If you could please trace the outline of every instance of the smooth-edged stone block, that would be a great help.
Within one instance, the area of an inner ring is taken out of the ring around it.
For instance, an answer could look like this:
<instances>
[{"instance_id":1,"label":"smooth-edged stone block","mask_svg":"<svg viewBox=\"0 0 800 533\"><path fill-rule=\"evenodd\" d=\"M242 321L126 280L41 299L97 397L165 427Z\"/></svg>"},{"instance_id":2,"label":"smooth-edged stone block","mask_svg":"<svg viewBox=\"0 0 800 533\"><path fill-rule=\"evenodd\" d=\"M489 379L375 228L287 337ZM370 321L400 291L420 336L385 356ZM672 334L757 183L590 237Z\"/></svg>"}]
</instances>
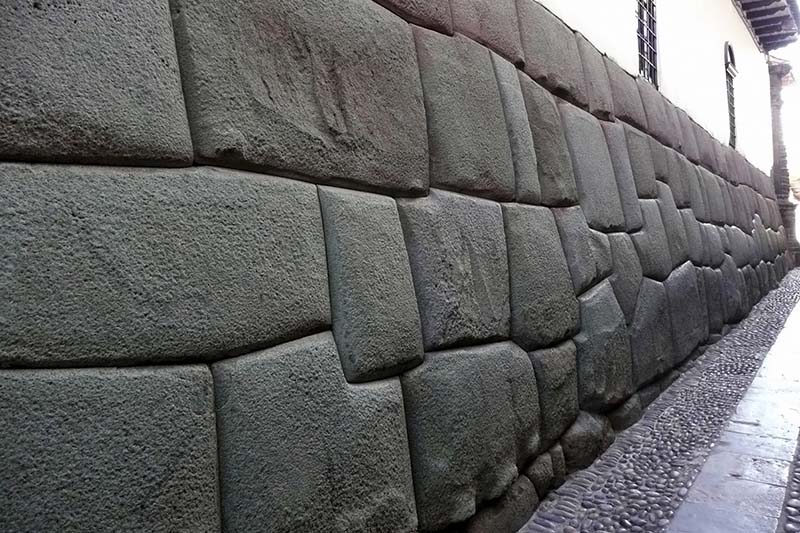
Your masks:
<instances>
[{"instance_id":1,"label":"smooth-edged stone block","mask_svg":"<svg viewBox=\"0 0 800 533\"><path fill-rule=\"evenodd\" d=\"M595 259L597 270L596 275L598 279L606 278L612 274L614 263L614 259L612 253L608 234L596 230L590 229L590 242L592 254Z\"/></svg>"},{"instance_id":2,"label":"smooth-edged stone block","mask_svg":"<svg viewBox=\"0 0 800 533\"><path fill-rule=\"evenodd\" d=\"M682 155L678 152L670 149L665 149L667 155L668 173L665 182L671 189L677 207L682 208L687 208L691 207L691 198L687 176L690 171L691 163Z\"/></svg>"},{"instance_id":3,"label":"smooth-edged stone block","mask_svg":"<svg viewBox=\"0 0 800 533\"><path fill-rule=\"evenodd\" d=\"M603 56L582 34L576 33L575 35L582 63L584 76L586 83L588 110L593 114L601 119L608 120L613 117L613 99L610 83Z\"/></svg>"},{"instance_id":4,"label":"smooth-edged stone block","mask_svg":"<svg viewBox=\"0 0 800 533\"><path fill-rule=\"evenodd\" d=\"M216 397L223 521L224 531L326 531L331 523L345 531L384 530L412 531L417 526L411 467L407 443L402 389L398 379L385 380L365 386L351 386L345 380L333 336L326 332L212 365Z\"/></svg>"},{"instance_id":5,"label":"smooth-edged stone block","mask_svg":"<svg viewBox=\"0 0 800 533\"><path fill-rule=\"evenodd\" d=\"M576 421L565 434L561 440L567 472L572 472L589 467L613 442L615 438L614 430L606 417L581 411Z\"/></svg>"},{"instance_id":6,"label":"smooth-edged stone block","mask_svg":"<svg viewBox=\"0 0 800 533\"><path fill-rule=\"evenodd\" d=\"M564 453L562 445L559 443L552 446L548 452L551 458L553 473L553 487L559 487L566 481L567 473L568 475Z\"/></svg>"},{"instance_id":7,"label":"smooth-edged stone block","mask_svg":"<svg viewBox=\"0 0 800 533\"><path fill-rule=\"evenodd\" d=\"M517 0L517 6L522 44L525 62L524 69L525 73L558 96L585 107L587 103L587 93L581 57L575 35L571 29L552 13L538 2L533 0Z\"/></svg>"},{"instance_id":8,"label":"smooth-edged stone block","mask_svg":"<svg viewBox=\"0 0 800 533\"><path fill-rule=\"evenodd\" d=\"M718 224L725 224L725 208L718 177L703 168L700 168L701 184L705 191L708 209L708 214L711 222Z\"/></svg>"},{"instance_id":9,"label":"smooth-edged stone block","mask_svg":"<svg viewBox=\"0 0 800 533\"><path fill-rule=\"evenodd\" d=\"M748 264L742 270L743 275L744 275L747 287L747 293L749 297L749 305L748 307L752 309L760 300L760 293L758 276L753 267Z\"/></svg>"},{"instance_id":10,"label":"smooth-edged stone block","mask_svg":"<svg viewBox=\"0 0 800 533\"><path fill-rule=\"evenodd\" d=\"M71 2L3 2L0 6L0 77L3 81L0 115L0 160L128 165L189 166L192 162L192 144L183 96L168 3L161 0L146 0L121 4L113 0L99 0L91 3Z\"/></svg>"},{"instance_id":11,"label":"smooth-edged stone block","mask_svg":"<svg viewBox=\"0 0 800 533\"><path fill-rule=\"evenodd\" d=\"M601 412L622 402L631 392L631 353L625 317L617 301L609 281L604 281L579 297L581 316L581 331L574 337L577 353L579 401L581 409L596 412Z\"/></svg>"},{"instance_id":12,"label":"smooth-edged stone block","mask_svg":"<svg viewBox=\"0 0 800 533\"><path fill-rule=\"evenodd\" d=\"M537 171L541 194L541 204L548 206L564 206L577 204L578 196L571 159L563 129L560 113L554 97L546 90L520 72L519 79L535 149L537 161Z\"/></svg>"},{"instance_id":13,"label":"smooth-edged stone block","mask_svg":"<svg viewBox=\"0 0 800 533\"><path fill-rule=\"evenodd\" d=\"M677 107L664 97L660 92L659 95L663 100L666 119L666 133L668 137L665 144L667 144L677 151L682 152L684 143L683 133L677 113Z\"/></svg>"},{"instance_id":14,"label":"smooth-edged stone block","mask_svg":"<svg viewBox=\"0 0 800 533\"><path fill-rule=\"evenodd\" d=\"M704 350L703 346L710 336L710 320L708 308L708 297L706 289L705 278L701 267L693 266L696 275L698 290L700 298L699 321L701 331L700 336L700 346L692 353L697 353L701 350Z\"/></svg>"},{"instance_id":15,"label":"smooth-edged stone block","mask_svg":"<svg viewBox=\"0 0 800 533\"><path fill-rule=\"evenodd\" d=\"M5 251L4 270L0 278L0 299L4 302L0 324L0 366L30 366L105 365L209 359L250 350L328 328L331 320L324 237L317 192L314 185L275 177L204 167L174 170L97 167L2 164L0 170L4 191L0 204L0 247Z\"/></svg>"},{"instance_id":16,"label":"smooth-edged stone block","mask_svg":"<svg viewBox=\"0 0 800 533\"><path fill-rule=\"evenodd\" d=\"M634 394L621 406L608 415L609 420L615 432L619 432L628 428L637 422L641 418L643 410L638 393Z\"/></svg>"},{"instance_id":17,"label":"smooth-edged stone block","mask_svg":"<svg viewBox=\"0 0 800 533\"><path fill-rule=\"evenodd\" d=\"M455 31L467 36L486 46L516 65L523 66L523 56L517 17L516 0L458 0L451 2L451 9Z\"/></svg>"},{"instance_id":18,"label":"smooth-edged stone block","mask_svg":"<svg viewBox=\"0 0 800 533\"><path fill-rule=\"evenodd\" d=\"M731 252L731 256L736 264L739 268L743 267L749 263L752 250L750 242L750 237L737 227L726 226L726 230L730 244Z\"/></svg>"},{"instance_id":19,"label":"smooth-edged stone block","mask_svg":"<svg viewBox=\"0 0 800 533\"><path fill-rule=\"evenodd\" d=\"M609 279L618 302L626 318L629 325L633 319L640 285L643 277L642 271L636 249L630 236L625 233L613 233L608 235L613 259L613 272Z\"/></svg>"},{"instance_id":20,"label":"smooth-edged stone block","mask_svg":"<svg viewBox=\"0 0 800 533\"><path fill-rule=\"evenodd\" d=\"M574 421L579 411L578 394L577 357L575 344L570 339L554 347L535 351L529 354L535 371L538 388L541 417L541 442L544 447L548 447L557 441L560 436Z\"/></svg>"},{"instance_id":21,"label":"smooth-edged stone block","mask_svg":"<svg viewBox=\"0 0 800 533\"><path fill-rule=\"evenodd\" d=\"M625 130L621 123L603 121L601 125L604 132L612 164L625 224L625 231L632 232L641 229L643 222L630 158Z\"/></svg>"},{"instance_id":22,"label":"smooth-edged stone block","mask_svg":"<svg viewBox=\"0 0 800 533\"><path fill-rule=\"evenodd\" d=\"M714 151L716 161L715 174L726 179L729 179L728 158L727 159L726 148L719 142L715 138L713 143Z\"/></svg>"},{"instance_id":23,"label":"smooth-edged stone block","mask_svg":"<svg viewBox=\"0 0 800 533\"><path fill-rule=\"evenodd\" d=\"M500 200L512 200L515 192L515 169L500 92L496 78L490 52L481 45L461 35L450 37L418 27L413 28L427 115L430 157L430 185Z\"/></svg>"},{"instance_id":24,"label":"smooth-edged stone block","mask_svg":"<svg viewBox=\"0 0 800 533\"><path fill-rule=\"evenodd\" d=\"M726 181L719 177L717 180L719 184L724 207L724 220L725 224L731 225L735 224L733 205L730 189L732 186Z\"/></svg>"},{"instance_id":25,"label":"smooth-edged stone block","mask_svg":"<svg viewBox=\"0 0 800 533\"><path fill-rule=\"evenodd\" d=\"M653 137L648 136L648 139L651 149L654 168L657 180L663 182L667 183L670 170L669 163L667 155L670 150L659 141Z\"/></svg>"},{"instance_id":26,"label":"smooth-edged stone block","mask_svg":"<svg viewBox=\"0 0 800 533\"><path fill-rule=\"evenodd\" d=\"M551 454L548 451L539 455L525 470L525 474L533 484L540 499L544 498L553 485L554 480L553 463Z\"/></svg>"},{"instance_id":27,"label":"smooth-edged stone block","mask_svg":"<svg viewBox=\"0 0 800 533\"><path fill-rule=\"evenodd\" d=\"M704 245L701 227L700 223L695 218L692 209L680 209L679 211L683 222L686 238L688 255L693 264L700 266L709 264L709 256L708 251Z\"/></svg>"},{"instance_id":28,"label":"smooth-edged stone block","mask_svg":"<svg viewBox=\"0 0 800 533\"><path fill-rule=\"evenodd\" d=\"M453 22L451 12L451 8L449 0L427 0L423 1L415 0L375 0L380 4L412 23L433 29L449 35L453 35Z\"/></svg>"},{"instance_id":29,"label":"smooth-edged stone block","mask_svg":"<svg viewBox=\"0 0 800 533\"><path fill-rule=\"evenodd\" d=\"M401 18L374 2L363 0L346 2L275 0L256 2L245 0L223 0L212 2L173 0L170 4L196 161L304 177L314 181L415 196L428 189L428 148L425 106L411 29Z\"/></svg>"},{"instance_id":30,"label":"smooth-edged stone block","mask_svg":"<svg viewBox=\"0 0 800 533\"><path fill-rule=\"evenodd\" d=\"M699 164L710 170L714 170L716 163L716 156L713 144L714 141L710 134L703 128L696 123L692 122L695 132L695 136L698 146L700 158Z\"/></svg>"},{"instance_id":31,"label":"smooth-edged stone block","mask_svg":"<svg viewBox=\"0 0 800 533\"><path fill-rule=\"evenodd\" d=\"M507 249L505 239L502 209L498 203L433 189L426 198L398 200L399 212L404 231L421 318L425 350L429 351L457 344L485 342L509 337L510 329L509 281Z\"/></svg>"},{"instance_id":32,"label":"smooth-edged stone block","mask_svg":"<svg viewBox=\"0 0 800 533\"><path fill-rule=\"evenodd\" d=\"M722 263L725 257L725 253L720 232L716 226L709 224L701 223L700 228L703 241L703 245L708 254L708 266L719 267Z\"/></svg>"},{"instance_id":33,"label":"smooth-edged stone block","mask_svg":"<svg viewBox=\"0 0 800 533\"><path fill-rule=\"evenodd\" d=\"M618 231L624 229L625 223L613 166L602 127L596 117L564 101L559 107L564 125L565 135L571 156L580 202L590 227L600 231Z\"/></svg>"},{"instance_id":34,"label":"smooth-edged stone block","mask_svg":"<svg viewBox=\"0 0 800 533\"><path fill-rule=\"evenodd\" d=\"M575 294L580 294L598 278L598 260L595 256L595 246L592 233L580 207L571 207L569 208L556 208L552 209L558 228L562 245L570 273Z\"/></svg>"},{"instance_id":35,"label":"smooth-edged stone block","mask_svg":"<svg viewBox=\"0 0 800 533\"><path fill-rule=\"evenodd\" d=\"M645 134L630 126L626 125L624 127L627 141L631 167L633 172L634 180L638 196L641 198L657 198L656 174L654 164L650 138Z\"/></svg>"},{"instance_id":36,"label":"smooth-edged stone block","mask_svg":"<svg viewBox=\"0 0 800 533\"><path fill-rule=\"evenodd\" d=\"M465 528L466 533L483 533L516 532L525 525L539 504L539 499L534 485L526 476L520 475L517 479L498 501L493 503L490 507L484 508L468 521Z\"/></svg>"},{"instance_id":37,"label":"smooth-edged stone block","mask_svg":"<svg viewBox=\"0 0 800 533\"><path fill-rule=\"evenodd\" d=\"M404 374L402 380L413 469L413 475L420 530L435 530L469 519L481 505L502 495L517 477L519 468L534 456L539 446L539 407L535 374L528 355L513 343L507 342L470 348L428 353L424 364Z\"/></svg>"},{"instance_id":38,"label":"smooth-edged stone block","mask_svg":"<svg viewBox=\"0 0 800 533\"><path fill-rule=\"evenodd\" d=\"M677 108L677 115L683 139L683 154L692 162L696 164L700 162L700 155L697 141L695 133L695 128L690 117L688 115L683 109Z\"/></svg>"},{"instance_id":39,"label":"smooth-edged stone block","mask_svg":"<svg viewBox=\"0 0 800 533\"><path fill-rule=\"evenodd\" d=\"M321 187L319 193L325 233L334 334L346 379L352 382L363 382L393 375L421 363L423 358L423 345L420 320L411 271L396 204L392 198L368 193L325 187Z\"/></svg>"},{"instance_id":40,"label":"smooth-edged stone block","mask_svg":"<svg viewBox=\"0 0 800 533\"><path fill-rule=\"evenodd\" d=\"M0 427L0 492L3 498L0 529L7 531L149 531L165 533L176 531L220 532L218 504L217 445L211 374L204 365L100 369L0 370Z\"/></svg>"},{"instance_id":41,"label":"smooth-edged stone block","mask_svg":"<svg viewBox=\"0 0 800 533\"><path fill-rule=\"evenodd\" d=\"M636 80L609 57L604 56L605 63L612 93L614 113L617 118L641 129L647 129L647 120L641 96Z\"/></svg>"},{"instance_id":42,"label":"smooth-edged stone block","mask_svg":"<svg viewBox=\"0 0 800 533\"><path fill-rule=\"evenodd\" d=\"M642 76L636 77L636 83L639 90L647 121L647 131L664 145L671 145L666 113L664 107L664 100L661 95L653 84Z\"/></svg>"},{"instance_id":43,"label":"smooth-edged stone block","mask_svg":"<svg viewBox=\"0 0 800 533\"><path fill-rule=\"evenodd\" d=\"M512 155L515 178L515 199L519 202L537 204L541 202L541 189L539 184L536 153L524 98L522 94L518 72L514 65L503 59L496 54L492 54L492 60L500 93Z\"/></svg>"},{"instance_id":44,"label":"smooth-edged stone block","mask_svg":"<svg viewBox=\"0 0 800 533\"><path fill-rule=\"evenodd\" d=\"M669 304L665 287L662 283L644 278L639 290L634 318L629 329L632 359L633 388L638 389L669 370L673 364L673 350L672 333L670 322Z\"/></svg>"},{"instance_id":45,"label":"smooth-edged stone block","mask_svg":"<svg viewBox=\"0 0 800 533\"><path fill-rule=\"evenodd\" d=\"M688 258L688 240L683 220L675 204L670 187L663 183L658 183L659 195L657 202L667 237L667 241L672 261L672 269L685 262Z\"/></svg>"},{"instance_id":46,"label":"smooth-edged stone block","mask_svg":"<svg viewBox=\"0 0 800 533\"><path fill-rule=\"evenodd\" d=\"M637 251L644 276L661 281L668 277L672 269L672 259L667 236L661 216L657 200L645 200L640 201L644 221L644 225L642 230L632 235L633 242Z\"/></svg>"},{"instance_id":47,"label":"smooth-edged stone block","mask_svg":"<svg viewBox=\"0 0 800 533\"><path fill-rule=\"evenodd\" d=\"M701 178L701 167L692 165L687 171L686 175L689 195L690 206L697 220L703 222L710 222L709 210L706 205L707 203L703 189L703 182Z\"/></svg>"},{"instance_id":48,"label":"smooth-edged stone block","mask_svg":"<svg viewBox=\"0 0 800 533\"><path fill-rule=\"evenodd\" d=\"M703 319L705 312L699 289L696 270L690 262L686 262L674 271L664 282L669 304L670 321L675 352L674 366L678 365L689 356L699 343L704 340L704 330L709 329Z\"/></svg>"},{"instance_id":49,"label":"smooth-edged stone block","mask_svg":"<svg viewBox=\"0 0 800 533\"><path fill-rule=\"evenodd\" d=\"M662 391L660 382L655 382L640 389L636 394L639 398L642 409L645 409L656 400Z\"/></svg>"},{"instance_id":50,"label":"smooth-edged stone block","mask_svg":"<svg viewBox=\"0 0 800 533\"><path fill-rule=\"evenodd\" d=\"M508 252L508 266L510 278L511 338L525 350L532 350L571 336L577 331L579 310L572 283L569 270L554 217L548 208L504 203L503 210Z\"/></svg>"}]
</instances>

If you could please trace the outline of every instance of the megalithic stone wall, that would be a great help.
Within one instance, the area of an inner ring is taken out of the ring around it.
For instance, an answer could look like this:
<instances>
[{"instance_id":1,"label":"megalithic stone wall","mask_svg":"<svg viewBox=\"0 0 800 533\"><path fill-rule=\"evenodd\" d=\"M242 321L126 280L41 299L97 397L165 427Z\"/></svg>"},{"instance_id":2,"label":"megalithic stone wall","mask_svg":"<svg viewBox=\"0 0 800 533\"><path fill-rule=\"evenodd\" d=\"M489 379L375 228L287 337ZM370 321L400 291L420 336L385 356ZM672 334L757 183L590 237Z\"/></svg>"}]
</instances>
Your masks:
<instances>
[{"instance_id":1,"label":"megalithic stone wall","mask_svg":"<svg viewBox=\"0 0 800 533\"><path fill-rule=\"evenodd\" d=\"M740 320L786 273L785 237L771 180L731 148L723 146L644 81L635 79L533 0L269 0L9 1L0 9L0 531L365 531L513 531L569 472L586 466L656 397L681 363Z\"/></svg>"}]
</instances>

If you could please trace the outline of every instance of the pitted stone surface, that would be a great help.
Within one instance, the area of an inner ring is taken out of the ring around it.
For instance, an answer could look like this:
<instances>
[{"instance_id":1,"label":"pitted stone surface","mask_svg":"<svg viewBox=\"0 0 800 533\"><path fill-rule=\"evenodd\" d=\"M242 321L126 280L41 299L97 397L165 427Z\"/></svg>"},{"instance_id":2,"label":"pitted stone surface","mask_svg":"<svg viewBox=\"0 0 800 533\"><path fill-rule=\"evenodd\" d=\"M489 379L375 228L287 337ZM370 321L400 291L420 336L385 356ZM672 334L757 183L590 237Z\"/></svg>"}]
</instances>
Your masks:
<instances>
[{"instance_id":1,"label":"pitted stone surface","mask_svg":"<svg viewBox=\"0 0 800 533\"><path fill-rule=\"evenodd\" d=\"M639 289L634 318L629 329L632 358L632 376L634 389L638 389L652 380L668 371L673 365L673 342L672 331L670 327L670 310L666 290L663 283L644 278Z\"/></svg>"},{"instance_id":2,"label":"pitted stone surface","mask_svg":"<svg viewBox=\"0 0 800 533\"><path fill-rule=\"evenodd\" d=\"M403 375L402 381L410 444L419 526L420 530L432 530L466 520L474 514L478 505L501 496L517 477L519 467L532 458L539 446L539 408L534 370L527 354L512 343L506 342L478 347L428 353L424 364Z\"/></svg>"},{"instance_id":3,"label":"pitted stone surface","mask_svg":"<svg viewBox=\"0 0 800 533\"><path fill-rule=\"evenodd\" d=\"M0 108L0 158L5 160L130 165L186 166L192 163L192 145L183 97L168 4L161 0L145 0L121 4L113 0L100 0L92 2L3 2L0 6L0 70L2 101Z\"/></svg>"},{"instance_id":4,"label":"pitted stone surface","mask_svg":"<svg viewBox=\"0 0 800 533\"><path fill-rule=\"evenodd\" d=\"M719 333L723 328L725 324L725 314L723 300L721 274L719 270L708 268L703 268L702 272L707 304L707 314L709 322L709 329L710 333Z\"/></svg>"},{"instance_id":5,"label":"pitted stone surface","mask_svg":"<svg viewBox=\"0 0 800 533\"><path fill-rule=\"evenodd\" d=\"M638 394L634 394L621 406L608 415L609 421L613 429L617 432L625 430L637 422L641 418L643 410L640 398Z\"/></svg>"},{"instance_id":6,"label":"pitted stone surface","mask_svg":"<svg viewBox=\"0 0 800 533\"><path fill-rule=\"evenodd\" d=\"M550 490L554 483L553 461L550 453L546 452L539 455L525 470L525 476L529 478L535 487L537 494L545 495Z\"/></svg>"},{"instance_id":7,"label":"pitted stone surface","mask_svg":"<svg viewBox=\"0 0 800 533\"><path fill-rule=\"evenodd\" d=\"M330 333L321 333L262 351L213 364L219 444L223 524L225 531L329 531L332 523L343 531L374 530L412 530L417 526L401 386L398 379L380 381L366 386L351 386L345 381L333 337Z\"/></svg>"},{"instance_id":8,"label":"pitted stone surface","mask_svg":"<svg viewBox=\"0 0 800 533\"><path fill-rule=\"evenodd\" d=\"M596 262L597 274L597 279L602 279L608 277L612 274L614 263L614 259L612 252L608 234L596 230L590 229L590 246L592 250L592 254Z\"/></svg>"},{"instance_id":9,"label":"pitted stone surface","mask_svg":"<svg viewBox=\"0 0 800 533\"><path fill-rule=\"evenodd\" d=\"M685 262L688 258L688 239L683 221L674 201L670 187L663 183L658 183L659 197L657 201L662 220L665 230L671 258L672 258L672 269Z\"/></svg>"},{"instance_id":10,"label":"pitted stone surface","mask_svg":"<svg viewBox=\"0 0 800 533\"><path fill-rule=\"evenodd\" d=\"M351 382L369 381L396 374L422 362L423 348L420 319L408 257L395 201L389 197L355 191L325 187L321 187L319 193L325 231L333 323L333 329L345 376Z\"/></svg>"},{"instance_id":11,"label":"pitted stone surface","mask_svg":"<svg viewBox=\"0 0 800 533\"><path fill-rule=\"evenodd\" d=\"M613 443L615 436L612 426L606 417L581 411L576 421L563 436L561 442L564 453L567 471L572 472L587 467L604 451Z\"/></svg>"},{"instance_id":12,"label":"pitted stone surface","mask_svg":"<svg viewBox=\"0 0 800 533\"><path fill-rule=\"evenodd\" d=\"M636 80L614 61L608 57L604 57L612 93L614 110L615 116L621 120L642 129L647 129L647 120L641 97Z\"/></svg>"},{"instance_id":13,"label":"pitted stone surface","mask_svg":"<svg viewBox=\"0 0 800 533\"><path fill-rule=\"evenodd\" d=\"M598 278L598 259L595 255L595 246L592 241L592 233L580 207L571 207L569 208L559 208L551 209L557 223L562 245L569 269L575 294L580 294Z\"/></svg>"},{"instance_id":14,"label":"pitted stone surface","mask_svg":"<svg viewBox=\"0 0 800 533\"><path fill-rule=\"evenodd\" d=\"M393 11L407 20L415 24L437 30L449 35L453 35L453 23L451 13L451 8L449 0L375 0L380 4Z\"/></svg>"},{"instance_id":15,"label":"pitted stone surface","mask_svg":"<svg viewBox=\"0 0 800 533\"><path fill-rule=\"evenodd\" d=\"M543 447L548 447L556 442L560 435L573 424L579 412L576 349L574 342L569 340L554 347L531 352L530 356L535 372L538 387L541 417L541 440Z\"/></svg>"},{"instance_id":16,"label":"pitted stone surface","mask_svg":"<svg viewBox=\"0 0 800 533\"><path fill-rule=\"evenodd\" d=\"M204 365L110 369L0 370L0 427L0 494L3 500L0 527L3 531L147 531L166 533L176 531L220 532L218 508L217 449L211 374Z\"/></svg>"},{"instance_id":17,"label":"pitted stone surface","mask_svg":"<svg viewBox=\"0 0 800 533\"><path fill-rule=\"evenodd\" d=\"M686 262L675 270L664 282L669 303L670 320L674 345L673 354L675 358L673 366L677 366L690 355L697 345L704 341L704 331L708 331L707 315L704 311L695 269L690 262Z\"/></svg>"},{"instance_id":18,"label":"pitted stone surface","mask_svg":"<svg viewBox=\"0 0 800 533\"><path fill-rule=\"evenodd\" d=\"M588 108L591 113L603 119L608 120L613 116L613 100L610 83L603 56L581 33L575 34L582 63L583 71L586 82Z\"/></svg>"},{"instance_id":19,"label":"pitted stone surface","mask_svg":"<svg viewBox=\"0 0 800 533\"><path fill-rule=\"evenodd\" d=\"M554 217L548 208L504 203L503 210L507 242L510 280L511 330L512 339L524 349L529 350L548 345L571 336L577 331L579 310L563 249Z\"/></svg>"},{"instance_id":20,"label":"pitted stone surface","mask_svg":"<svg viewBox=\"0 0 800 533\"><path fill-rule=\"evenodd\" d=\"M536 489L530 480L525 475L520 475L517 479L498 501L493 505L478 512L466 525L465 529L466 533L496 533L500 531L516 532L526 523L539 503Z\"/></svg>"},{"instance_id":21,"label":"pitted stone surface","mask_svg":"<svg viewBox=\"0 0 800 533\"><path fill-rule=\"evenodd\" d=\"M609 279L619 304L629 324L633 318L640 285L642 281L642 270L634 244L630 236L624 233L613 233L608 235L613 259L613 272Z\"/></svg>"},{"instance_id":22,"label":"pitted stone surface","mask_svg":"<svg viewBox=\"0 0 800 533\"><path fill-rule=\"evenodd\" d=\"M632 232L641 229L643 222L637 194L636 185L631 164L625 130L621 123L603 121L601 125L603 129L612 163L625 223L625 231Z\"/></svg>"},{"instance_id":23,"label":"pitted stone surface","mask_svg":"<svg viewBox=\"0 0 800 533\"><path fill-rule=\"evenodd\" d=\"M331 323L324 239L317 191L313 185L275 177L204 167L182 170L4 164L0 168L4 191L0 204L0 242L8 266L0 277L4 319L0 320L0 366L29 366L104 365L208 359L247 351L318 331Z\"/></svg>"},{"instance_id":24,"label":"pitted stone surface","mask_svg":"<svg viewBox=\"0 0 800 533\"><path fill-rule=\"evenodd\" d=\"M644 275L659 281L666 279L672 268L672 260L667 236L661 216L657 200L640 200L644 223L643 230L632 235L633 242L636 248Z\"/></svg>"},{"instance_id":25,"label":"pitted stone surface","mask_svg":"<svg viewBox=\"0 0 800 533\"><path fill-rule=\"evenodd\" d=\"M479 44L461 35L448 37L427 29L413 27L416 44L427 118L430 153L430 182L432 186L455 190L496 199L507 200L514 198L514 168L504 112L490 52Z\"/></svg>"},{"instance_id":26,"label":"pitted stone surface","mask_svg":"<svg viewBox=\"0 0 800 533\"><path fill-rule=\"evenodd\" d=\"M721 275L722 300L726 324L738 322L743 316L742 309L742 295L739 291L739 272L730 256L726 255L720 267Z\"/></svg>"},{"instance_id":27,"label":"pitted stone surface","mask_svg":"<svg viewBox=\"0 0 800 533\"><path fill-rule=\"evenodd\" d=\"M637 193L640 198L657 198L656 174L654 164L650 138L635 128L625 125L625 129L631 166L633 173Z\"/></svg>"},{"instance_id":28,"label":"pitted stone surface","mask_svg":"<svg viewBox=\"0 0 800 533\"><path fill-rule=\"evenodd\" d=\"M455 31L464 34L491 49L516 65L523 65L522 45L520 39L519 27L515 0L460 0L450 3Z\"/></svg>"},{"instance_id":29,"label":"pitted stone surface","mask_svg":"<svg viewBox=\"0 0 800 533\"><path fill-rule=\"evenodd\" d=\"M683 139L683 154L692 162L696 164L699 163L700 156L697 139L696 140L695 128L691 119L683 109L677 108L677 115L681 130Z\"/></svg>"},{"instance_id":30,"label":"pitted stone surface","mask_svg":"<svg viewBox=\"0 0 800 533\"><path fill-rule=\"evenodd\" d=\"M480 342L508 337L510 315L508 265L502 213L500 204L444 191L432 190L427 198L397 200L403 226L421 317L425 350L434 350L457 344Z\"/></svg>"}]
</instances>

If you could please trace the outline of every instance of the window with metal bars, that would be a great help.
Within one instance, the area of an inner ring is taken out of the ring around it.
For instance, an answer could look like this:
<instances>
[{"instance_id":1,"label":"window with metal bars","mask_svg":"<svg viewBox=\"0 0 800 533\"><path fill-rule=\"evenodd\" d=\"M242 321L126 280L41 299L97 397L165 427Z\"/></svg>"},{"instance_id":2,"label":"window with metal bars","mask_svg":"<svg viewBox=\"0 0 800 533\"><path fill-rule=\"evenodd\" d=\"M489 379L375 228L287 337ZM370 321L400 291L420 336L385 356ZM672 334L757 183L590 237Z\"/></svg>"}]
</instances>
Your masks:
<instances>
[{"instance_id":1,"label":"window with metal bars","mask_svg":"<svg viewBox=\"0 0 800 533\"><path fill-rule=\"evenodd\" d=\"M656 11L655 0L638 0L638 6L637 15L638 25L637 34L639 62L639 71L642 76L658 88L658 69Z\"/></svg>"},{"instance_id":2,"label":"window with metal bars","mask_svg":"<svg viewBox=\"0 0 800 533\"><path fill-rule=\"evenodd\" d=\"M735 107L734 80L737 74L735 56L731 45L727 41L725 44L725 62L726 86L728 109L730 138L729 143L731 147L735 148L737 139Z\"/></svg>"}]
</instances>

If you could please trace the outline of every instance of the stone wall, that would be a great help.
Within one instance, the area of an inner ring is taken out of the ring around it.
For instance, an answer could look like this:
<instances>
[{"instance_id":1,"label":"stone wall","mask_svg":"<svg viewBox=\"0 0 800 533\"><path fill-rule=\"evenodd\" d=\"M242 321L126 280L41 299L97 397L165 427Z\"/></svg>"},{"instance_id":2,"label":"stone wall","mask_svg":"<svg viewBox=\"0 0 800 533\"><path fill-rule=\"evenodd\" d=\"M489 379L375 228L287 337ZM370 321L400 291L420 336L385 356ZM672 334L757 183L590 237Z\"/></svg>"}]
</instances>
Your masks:
<instances>
[{"instance_id":1,"label":"stone wall","mask_svg":"<svg viewBox=\"0 0 800 533\"><path fill-rule=\"evenodd\" d=\"M772 182L737 153L719 143L644 81L633 78L532 0L380 0L139 0L20 0L0 4L0 374L0 531L433 531L447 528L512 532L566 473L586 466L656 397L685 360L741 319L786 274L785 241Z\"/></svg>"}]
</instances>

